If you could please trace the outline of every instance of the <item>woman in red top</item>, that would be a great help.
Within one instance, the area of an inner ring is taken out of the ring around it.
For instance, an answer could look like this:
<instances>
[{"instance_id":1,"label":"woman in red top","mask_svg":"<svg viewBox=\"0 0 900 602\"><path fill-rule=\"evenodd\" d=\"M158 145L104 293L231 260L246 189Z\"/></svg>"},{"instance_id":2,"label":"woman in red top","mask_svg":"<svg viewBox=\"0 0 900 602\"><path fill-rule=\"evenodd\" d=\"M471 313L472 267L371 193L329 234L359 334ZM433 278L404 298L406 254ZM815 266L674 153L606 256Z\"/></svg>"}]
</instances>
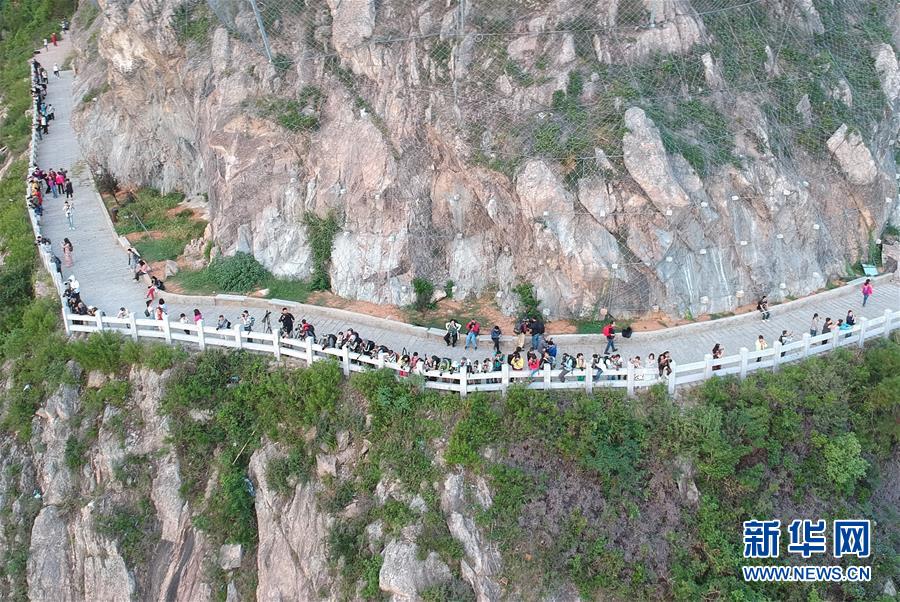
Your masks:
<instances>
[{"instance_id":1,"label":"woman in red top","mask_svg":"<svg viewBox=\"0 0 900 602\"><path fill-rule=\"evenodd\" d=\"M873 287L870 279L866 279L863 285L861 290L863 297L863 302L862 304L864 308L868 299L874 292Z\"/></svg>"}]
</instances>

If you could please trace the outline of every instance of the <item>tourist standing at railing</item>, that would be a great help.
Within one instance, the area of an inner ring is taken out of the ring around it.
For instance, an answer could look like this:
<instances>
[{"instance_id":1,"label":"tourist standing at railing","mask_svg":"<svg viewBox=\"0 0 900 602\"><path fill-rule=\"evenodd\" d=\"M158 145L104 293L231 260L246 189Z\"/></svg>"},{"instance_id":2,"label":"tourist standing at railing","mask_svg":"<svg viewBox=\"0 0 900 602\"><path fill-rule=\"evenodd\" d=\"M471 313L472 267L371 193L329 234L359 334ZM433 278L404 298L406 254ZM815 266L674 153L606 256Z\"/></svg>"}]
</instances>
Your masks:
<instances>
[{"instance_id":1,"label":"tourist standing at railing","mask_svg":"<svg viewBox=\"0 0 900 602\"><path fill-rule=\"evenodd\" d=\"M861 291L863 298L862 306L865 307L868 299L874 292L874 290L870 279L867 278L861 288Z\"/></svg>"},{"instance_id":2,"label":"tourist standing at railing","mask_svg":"<svg viewBox=\"0 0 900 602\"><path fill-rule=\"evenodd\" d=\"M759 352L763 351L769 347L763 335L761 333L757 339L755 345L756 351ZM757 362L761 362L761 357L757 357Z\"/></svg>"},{"instance_id":3,"label":"tourist standing at railing","mask_svg":"<svg viewBox=\"0 0 900 602\"><path fill-rule=\"evenodd\" d=\"M282 310L281 315L278 320L281 325L280 335L286 337L290 337L293 329L295 318L288 310L287 307L283 307Z\"/></svg>"},{"instance_id":4,"label":"tourist standing at railing","mask_svg":"<svg viewBox=\"0 0 900 602\"><path fill-rule=\"evenodd\" d=\"M132 246L127 249L128 268L132 270L136 268L139 260L140 260L140 256L136 250Z\"/></svg>"},{"instance_id":5,"label":"tourist standing at railing","mask_svg":"<svg viewBox=\"0 0 900 602\"><path fill-rule=\"evenodd\" d=\"M202 315L199 309L195 308L193 311L193 317L195 325L199 325L202 320Z\"/></svg>"},{"instance_id":6,"label":"tourist standing at railing","mask_svg":"<svg viewBox=\"0 0 900 602\"><path fill-rule=\"evenodd\" d=\"M814 313L810 324L809 331L810 336L816 336L818 335L820 320L818 313Z\"/></svg>"},{"instance_id":7,"label":"tourist standing at railing","mask_svg":"<svg viewBox=\"0 0 900 602\"><path fill-rule=\"evenodd\" d=\"M63 254L66 267L72 267L74 262L73 259L73 245L68 238L64 238L63 242L62 247Z\"/></svg>"},{"instance_id":8,"label":"tourist standing at railing","mask_svg":"<svg viewBox=\"0 0 900 602\"><path fill-rule=\"evenodd\" d=\"M667 376L672 374L670 351L665 351L664 353L660 354L657 361L658 365L658 374L661 379L665 375Z\"/></svg>"},{"instance_id":9,"label":"tourist standing at railing","mask_svg":"<svg viewBox=\"0 0 900 602\"><path fill-rule=\"evenodd\" d=\"M181 313L178 320L180 324L186 324L189 322L185 313ZM186 334L189 334L189 330L185 329L182 331Z\"/></svg>"},{"instance_id":10,"label":"tourist standing at railing","mask_svg":"<svg viewBox=\"0 0 900 602\"><path fill-rule=\"evenodd\" d=\"M724 354L724 347L717 342L712 349L712 357L714 361L722 358ZM721 365L713 365L713 371L721 369Z\"/></svg>"}]
</instances>

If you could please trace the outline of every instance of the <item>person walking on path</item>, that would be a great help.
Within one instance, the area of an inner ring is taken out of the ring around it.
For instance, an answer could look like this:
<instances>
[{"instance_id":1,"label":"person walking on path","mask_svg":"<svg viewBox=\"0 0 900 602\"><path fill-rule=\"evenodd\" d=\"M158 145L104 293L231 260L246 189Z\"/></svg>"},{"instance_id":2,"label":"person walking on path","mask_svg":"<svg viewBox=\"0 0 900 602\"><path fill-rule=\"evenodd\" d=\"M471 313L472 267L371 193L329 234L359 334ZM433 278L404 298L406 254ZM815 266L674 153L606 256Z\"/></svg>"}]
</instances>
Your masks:
<instances>
[{"instance_id":1,"label":"person walking on path","mask_svg":"<svg viewBox=\"0 0 900 602\"><path fill-rule=\"evenodd\" d=\"M75 230L73 208L68 200L64 204L64 212L67 219L69 230Z\"/></svg>"},{"instance_id":2,"label":"person walking on path","mask_svg":"<svg viewBox=\"0 0 900 602\"><path fill-rule=\"evenodd\" d=\"M810 336L816 336L818 335L820 319L818 313L814 313L811 321L809 330Z\"/></svg>"},{"instance_id":3,"label":"person walking on path","mask_svg":"<svg viewBox=\"0 0 900 602\"><path fill-rule=\"evenodd\" d=\"M48 120L46 116L47 115L41 115L40 119L40 123L41 129L43 134L48 134L49 132Z\"/></svg>"},{"instance_id":4,"label":"person walking on path","mask_svg":"<svg viewBox=\"0 0 900 602\"><path fill-rule=\"evenodd\" d=\"M615 323L616 322L612 321L603 327L602 333L608 342L604 351L604 355L608 354L611 352L616 352L617 350L614 343L615 335Z\"/></svg>"},{"instance_id":5,"label":"person walking on path","mask_svg":"<svg viewBox=\"0 0 900 602\"><path fill-rule=\"evenodd\" d=\"M874 290L870 279L866 279L864 283L861 288L861 291L863 298L862 304L865 308L868 298L873 294Z\"/></svg>"},{"instance_id":6,"label":"person walking on path","mask_svg":"<svg viewBox=\"0 0 900 602\"><path fill-rule=\"evenodd\" d=\"M71 180L67 178L65 181L65 188L64 188L67 199L72 199L74 194L73 186Z\"/></svg>"},{"instance_id":7,"label":"person walking on path","mask_svg":"<svg viewBox=\"0 0 900 602\"><path fill-rule=\"evenodd\" d=\"M74 262L73 261L73 246L71 242L68 238L64 238L62 248L64 259L66 267L72 267Z\"/></svg>"},{"instance_id":8,"label":"person walking on path","mask_svg":"<svg viewBox=\"0 0 900 602\"><path fill-rule=\"evenodd\" d=\"M61 171L57 171L55 178L55 182L58 194L62 194L64 193L66 177Z\"/></svg>"},{"instance_id":9,"label":"person walking on path","mask_svg":"<svg viewBox=\"0 0 900 602\"><path fill-rule=\"evenodd\" d=\"M466 327L467 331L464 349L467 350L471 344L474 350L477 350L477 338L480 332L480 325L478 321L472 318Z\"/></svg>"},{"instance_id":10,"label":"person walking on path","mask_svg":"<svg viewBox=\"0 0 900 602\"><path fill-rule=\"evenodd\" d=\"M455 319L452 319L445 324L445 331L444 339L448 347L453 347L457 344L460 325Z\"/></svg>"},{"instance_id":11,"label":"person walking on path","mask_svg":"<svg viewBox=\"0 0 900 602\"><path fill-rule=\"evenodd\" d=\"M58 46L57 40L58 41L57 35L54 31L51 35L50 40L54 47Z\"/></svg>"},{"instance_id":12,"label":"person walking on path","mask_svg":"<svg viewBox=\"0 0 900 602\"><path fill-rule=\"evenodd\" d=\"M763 335L761 334L757 338L755 345L756 351L759 352L763 351L769 347ZM756 362L760 362L762 357L757 357Z\"/></svg>"},{"instance_id":13,"label":"person walking on path","mask_svg":"<svg viewBox=\"0 0 900 602\"><path fill-rule=\"evenodd\" d=\"M58 78L60 78L60 68L58 64L54 64L53 67L53 74Z\"/></svg>"},{"instance_id":14,"label":"person walking on path","mask_svg":"<svg viewBox=\"0 0 900 602\"><path fill-rule=\"evenodd\" d=\"M500 353L500 347L502 332L499 325L494 325L492 329L490 334L491 338L494 348L495 353Z\"/></svg>"}]
</instances>

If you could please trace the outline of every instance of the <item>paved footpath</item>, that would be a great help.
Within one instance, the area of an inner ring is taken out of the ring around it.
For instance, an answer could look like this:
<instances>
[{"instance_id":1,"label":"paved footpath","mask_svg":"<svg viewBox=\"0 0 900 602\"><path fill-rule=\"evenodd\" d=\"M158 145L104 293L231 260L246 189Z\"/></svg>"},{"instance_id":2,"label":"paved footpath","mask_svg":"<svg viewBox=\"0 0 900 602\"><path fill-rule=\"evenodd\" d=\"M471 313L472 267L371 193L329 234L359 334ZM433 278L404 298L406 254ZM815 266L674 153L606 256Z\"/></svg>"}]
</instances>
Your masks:
<instances>
[{"instance_id":1,"label":"paved footpath","mask_svg":"<svg viewBox=\"0 0 900 602\"><path fill-rule=\"evenodd\" d=\"M54 252L62 258L61 244L65 236L73 242L75 262L72 268L63 267L63 277L73 273L78 277L84 301L114 316L122 305L139 317L143 316L145 285L133 281L124 250L118 242L84 160L70 120L81 100L73 97L73 71L64 71L60 79L50 76L48 102L54 105L56 117L38 148L38 163L43 169L64 168L70 172L75 190L75 231L69 230L62 209L63 199L47 198L42 224L45 234L52 239ZM881 282L877 285L875 294L863 309L857 285L772 308L772 319L765 323L755 319L735 318L639 334L628 340L618 339L622 356L646 355L669 350L677 363L699 361L717 342L725 346L725 355L737 354L741 346L753 350L756 337L762 333L771 346L784 329L792 330L799 338L806 331L813 312L838 320L852 308L858 317L877 317L887 309L900 310L900 283ZM364 337L373 339L399 351L403 348L422 354L483 359L490 354L491 344L484 335L478 352L462 350L462 337L457 348L449 349L440 341L422 339L393 328L385 320L381 328L371 327L371 318L360 318L359 322L338 320L325 309L312 309L295 318L305 318L314 324L318 335L337 332L351 326ZM239 309L215 307L210 298L197 297L197 305L185 306L170 304L169 315L175 320L182 311L190 317L195 307L201 310L207 324L213 324L220 312L236 323ZM591 354L603 350L597 336L586 336L560 345L562 352ZM50 73L54 63L63 64L70 46L67 39L58 46L37 57ZM264 310L253 309L258 325ZM485 334L491 325L485 325Z\"/></svg>"}]
</instances>

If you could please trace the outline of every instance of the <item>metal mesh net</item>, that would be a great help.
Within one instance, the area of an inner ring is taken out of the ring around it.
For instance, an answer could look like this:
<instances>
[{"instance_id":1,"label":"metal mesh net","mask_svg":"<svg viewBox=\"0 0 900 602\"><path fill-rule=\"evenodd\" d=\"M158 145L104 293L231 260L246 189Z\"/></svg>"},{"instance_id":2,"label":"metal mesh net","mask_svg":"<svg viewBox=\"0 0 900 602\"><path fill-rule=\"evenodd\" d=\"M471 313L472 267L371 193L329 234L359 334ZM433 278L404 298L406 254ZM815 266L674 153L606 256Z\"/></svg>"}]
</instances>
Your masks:
<instances>
[{"instance_id":1,"label":"metal mesh net","mask_svg":"<svg viewBox=\"0 0 900 602\"><path fill-rule=\"evenodd\" d=\"M418 76L416 95L428 95L432 121L456 128L471 150L469 161L512 176L527 158L540 157L558 163L570 186L592 173L622 173L625 110L637 105L656 123L667 152L682 156L701 178L726 165L742 166L749 159L736 151L735 135L742 127L741 103L751 103L765 117L765 132L742 131L754 141L760 153L791 162L798 153L814 156L827 154L826 141L843 123L869 140L891 135L886 115L891 110L876 69L873 47L892 41L888 24L894 6L886 0L600 0L585 2L558 0L460 0L457 4L441 2L441 21L423 17L422 3L405 0L343 0L368 6L373 19L358 49L415 45ZM336 2L321 0L207 0L210 12L232 33L265 54L277 69L287 70L306 60L323 65L355 94L360 107L367 108L365 84L342 63L335 49L335 29L357 25L333 22ZM273 106L262 100L253 109L294 131L316 129L317 88L307 85L295 99ZM645 308L650 299L643 280L633 273L626 284L612 280L608 291ZM187 36L200 41L213 29L194 26L203 19L203 5L187 5L181 22ZM627 257L619 269L642 263L635 257ZM623 296L619 285L640 289ZM618 214L656 212L619 209ZM669 224L677 233L680 223Z\"/></svg>"}]
</instances>

